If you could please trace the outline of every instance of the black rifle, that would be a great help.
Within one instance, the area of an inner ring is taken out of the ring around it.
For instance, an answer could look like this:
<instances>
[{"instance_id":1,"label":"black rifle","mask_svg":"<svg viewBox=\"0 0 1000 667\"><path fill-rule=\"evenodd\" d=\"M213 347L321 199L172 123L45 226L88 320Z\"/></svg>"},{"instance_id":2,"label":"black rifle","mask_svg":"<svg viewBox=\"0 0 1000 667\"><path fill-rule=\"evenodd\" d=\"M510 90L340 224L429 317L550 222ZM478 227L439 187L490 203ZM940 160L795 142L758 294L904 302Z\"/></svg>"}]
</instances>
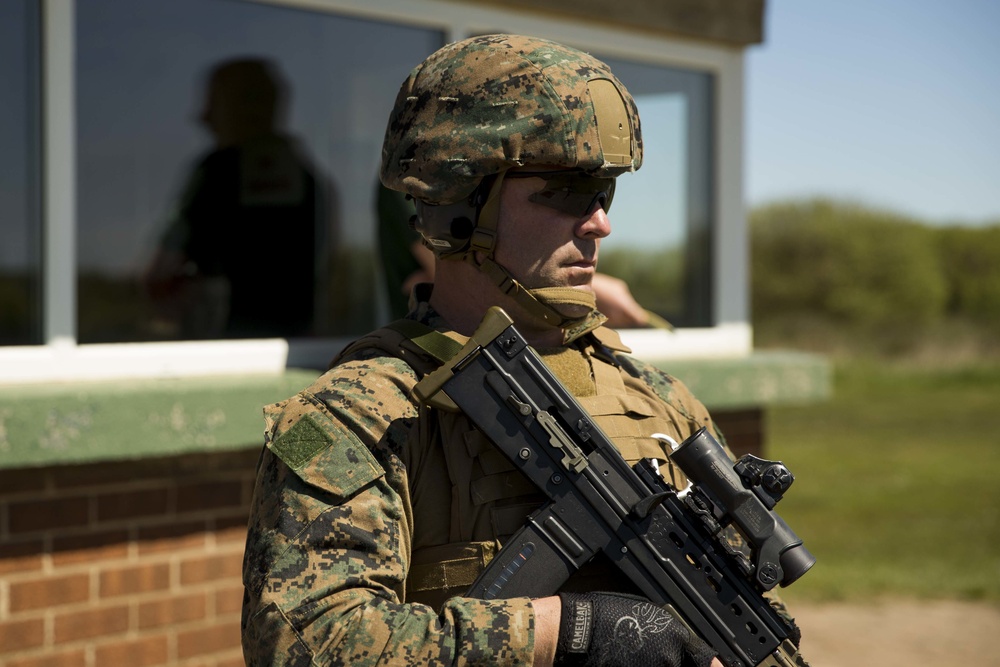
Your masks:
<instances>
[{"instance_id":1,"label":"black rifle","mask_svg":"<svg viewBox=\"0 0 1000 667\"><path fill-rule=\"evenodd\" d=\"M687 490L673 490L657 472L656 463L646 458L631 468L607 437L515 329L505 312L494 306L465 347L442 367L426 376L414 390L419 399L438 408L462 411L549 499L503 547L472 586L466 596L483 599L554 595L571 574L601 551L652 601L667 608L714 649L727 667L767 666L786 667L805 664L793 642L794 628L770 606L762 592L796 581L816 560L772 508L794 479L782 464L747 455L734 464L716 440L702 428L669 455L693 483ZM734 524L751 548L749 558L722 539L722 527Z\"/></svg>"}]
</instances>

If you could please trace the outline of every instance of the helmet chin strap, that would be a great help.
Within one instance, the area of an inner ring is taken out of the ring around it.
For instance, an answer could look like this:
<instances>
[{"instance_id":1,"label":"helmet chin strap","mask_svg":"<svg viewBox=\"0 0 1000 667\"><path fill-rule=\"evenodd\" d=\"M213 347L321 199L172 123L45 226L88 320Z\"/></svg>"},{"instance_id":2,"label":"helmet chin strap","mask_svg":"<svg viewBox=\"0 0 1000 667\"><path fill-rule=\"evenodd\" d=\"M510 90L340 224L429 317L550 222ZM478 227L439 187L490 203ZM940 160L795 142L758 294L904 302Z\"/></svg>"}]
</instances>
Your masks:
<instances>
[{"instance_id":1,"label":"helmet chin strap","mask_svg":"<svg viewBox=\"0 0 1000 667\"><path fill-rule=\"evenodd\" d=\"M533 318L546 324L563 330L565 344L598 327L608 319L596 309L596 298L593 293L567 287L526 288L493 258L496 243L499 208L500 192L506 171L498 174L479 213L475 231L472 237L469 251L463 256L483 273L506 295L510 297ZM586 310L583 315L571 315L564 313L561 308L569 307L576 311L581 307ZM476 252L482 253L483 260L476 259Z\"/></svg>"},{"instance_id":2,"label":"helmet chin strap","mask_svg":"<svg viewBox=\"0 0 1000 667\"><path fill-rule=\"evenodd\" d=\"M567 287L556 287L529 289L513 278L507 270L491 258L487 257L476 264L477 268L489 277L492 282L506 295L512 298L534 317L552 326L563 327L576 323L582 316L566 314L559 310L560 306L583 307L589 311L596 309L596 299L593 293Z\"/></svg>"}]
</instances>

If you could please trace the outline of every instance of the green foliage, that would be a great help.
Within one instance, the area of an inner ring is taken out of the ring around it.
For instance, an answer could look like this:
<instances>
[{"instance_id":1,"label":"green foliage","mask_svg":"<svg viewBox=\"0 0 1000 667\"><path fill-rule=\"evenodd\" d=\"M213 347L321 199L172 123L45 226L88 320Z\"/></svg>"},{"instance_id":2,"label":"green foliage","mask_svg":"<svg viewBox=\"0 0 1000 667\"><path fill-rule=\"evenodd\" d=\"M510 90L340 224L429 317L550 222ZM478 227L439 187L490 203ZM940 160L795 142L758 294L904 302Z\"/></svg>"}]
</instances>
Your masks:
<instances>
[{"instance_id":1,"label":"green foliage","mask_svg":"<svg viewBox=\"0 0 1000 667\"><path fill-rule=\"evenodd\" d=\"M870 328L902 324L922 324L940 318L945 311L948 289L939 254L935 251L932 230L914 221L895 214L824 200L772 204L756 209L751 213L752 287L753 316L755 320L793 313L821 313L835 323L861 325Z\"/></svg>"},{"instance_id":2,"label":"green foliage","mask_svg":"<svg viewBox=\"0 0 1000 667\"><path fill-rule=\"evenodd\" d=\"M751 217L754 333L757 344L797 347L828 352L837 363L832 400L814 405L770 408L768 412L768 455L786 461L799 481L778 508L819 559L815 568L782 595L794 603L797 598L865 600L877 595L1000 600L1000 487L994 478L1000 462L995 435L1000 431L1000 345L995 332L1000 319L1000 226L936 228L905 217L841 203L817 200L769 205L755 210Z\"/></svg>"},{"instance_id":3,"label":"green foliage","mask_svg":"<svg viewBox=\"0 0 1000 667\"><path fill-rule=\"evenodd\" d=\"M1000 225L980 228L947 227L936 230L935 241L940 253L942 265L949 289L947 305L949 313L966 317L971 320L991 324L1000 324Z\"/></svg>"},{"instance_id":4,"label":"green foliage","mask_svg":"<svg viewBox=\"0 0 1000 667\"><path fill-rule=\"evenodd\" d=\"M684 260L678 248L669 246L655 249L636 247L624 247L606 250L602 249L600 256L600 270L625 281L636 300L646 308L664 315L682 310L682 295L681 283L683 278Z\"/></svg>"},{"instance_id":5,"label":"green foliage","mask_svg":"<svg viewBox=\"0 0 1000 667\"><path fill-rule=\"evenodd\" d=\"M777 509L816 555L818 565L781 595L789 599L864 600L876 595L1000 600L1000 487L994 478L1000 464L996 435L1000 430L1000 414L995 407L1000 390L1000 364L940 370L852 362L837 364L832 400L815 405L771 408L768 413L768 455L786 462L798 480Z\"/></svg>"}]
</instances>

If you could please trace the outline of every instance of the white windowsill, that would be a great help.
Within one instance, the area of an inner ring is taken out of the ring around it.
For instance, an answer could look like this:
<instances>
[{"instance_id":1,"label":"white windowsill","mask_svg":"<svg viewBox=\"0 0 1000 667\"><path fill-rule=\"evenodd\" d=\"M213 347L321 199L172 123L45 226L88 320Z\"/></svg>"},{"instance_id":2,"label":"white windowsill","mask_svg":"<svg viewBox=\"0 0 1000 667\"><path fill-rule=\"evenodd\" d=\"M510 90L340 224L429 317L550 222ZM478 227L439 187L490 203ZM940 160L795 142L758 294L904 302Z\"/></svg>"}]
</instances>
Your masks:
<instances>
[{"instance_id":1,"label":"white windowsill","mask_svg":"<svg viewBox=\"0 0 1000 667\"><path fill-rule=\"evenodd\" d=\"M708 328L682 328L671 332L649 329L629 329L619 331L623 342L631 348L633 356L646 360L735 358L749 356L752 352L752 327L746 323L728 323Z\"/></svg>"},{"instance_id":2,"label":"white windowsill","mask_svg":"<svg viewBox=\"0 0 1000 667\"><path fill-rule=\"evenodd\" d=\"M219 375L278 375L288 368L325 368L332 357L351 340L346 338L319 340L294 340L276 339L75 345L72 340L58 341L48 345L0 347L0 385L32 384L146 378L168 378ZM751 353L751 329L747 324L737 323L702 329L683 329L671 332L656 330L626 330L621 332L624 343L632 348L633 355L645 359L710 358L728 358L745 356Z\"/></svg>"}]
</instances>

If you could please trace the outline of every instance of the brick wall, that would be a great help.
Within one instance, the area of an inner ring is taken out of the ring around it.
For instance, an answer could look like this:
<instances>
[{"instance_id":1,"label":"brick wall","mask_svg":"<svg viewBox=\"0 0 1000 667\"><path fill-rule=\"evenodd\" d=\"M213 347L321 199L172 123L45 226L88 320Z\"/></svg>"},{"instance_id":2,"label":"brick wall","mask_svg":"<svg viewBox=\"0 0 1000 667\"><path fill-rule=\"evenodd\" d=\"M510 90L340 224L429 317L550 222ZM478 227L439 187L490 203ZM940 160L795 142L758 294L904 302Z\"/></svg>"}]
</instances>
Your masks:
<instances>
[{"instance_id":1,"label":"brick wall","mask_svg":"<svg viewBox=\"0 0 1000 667\"><path fill-rule=\"evenodd\" d=\"M751 454L761 457L765 456L764 452L765 436L764 430L763 411L759 408L748 408L740 410L720 411L711 411L712 417L723 434L727 444L735 455Z\"/></svg>"},{"instance_id":2,"label":"brick wall","mask_svg":"<svg viewBox=\"0 0 1000 667\"><path fill-rule=\"evenodd\" d=\"M236 667L243 664L238 633L242 591L240 576L246 521L258 449L244 451L136 461L0 471L0 667L85 667L167 665L190 667Z\"/></svg>"},{"instance_id":3,"label":"brick wall","mask_svg":"<svg viewBox=\"0 0 1000 667\"><path fill-rule=\"evenodd\" d=\"M240 576L246 522L258 449L135 461L0 471L0 667L138 667L167 665L179 667L236 667L243 665L239 634L242 588ZM713 414L735 453L760 453L762 440L760 409Z\"/></svg>"}]
</instances>

